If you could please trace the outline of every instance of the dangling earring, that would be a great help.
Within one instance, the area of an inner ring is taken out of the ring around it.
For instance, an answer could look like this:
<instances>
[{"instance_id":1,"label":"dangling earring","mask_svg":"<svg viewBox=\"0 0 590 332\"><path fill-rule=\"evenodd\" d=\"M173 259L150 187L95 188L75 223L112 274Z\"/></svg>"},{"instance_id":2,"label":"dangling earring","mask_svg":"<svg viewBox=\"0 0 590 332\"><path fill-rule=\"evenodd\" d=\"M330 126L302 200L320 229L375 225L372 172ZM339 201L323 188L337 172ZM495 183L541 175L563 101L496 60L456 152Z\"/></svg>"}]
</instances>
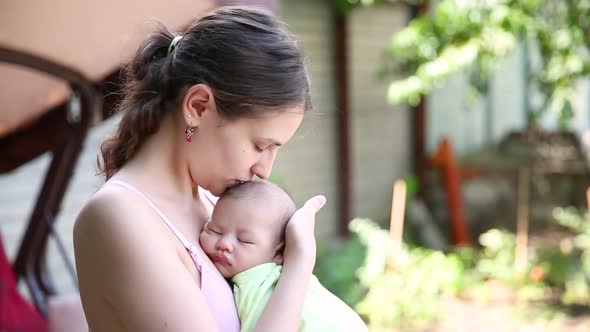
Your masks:
<instances>
[{"instance_id":1,"label":"dangling earring","mask_svg":"<svg viewBox=\"0 0 590 332\"><path fill-rule=\"evenodd\" d=\"M189 125L185 131L185 135L187 143L188 142L192 142L192 136L194 132L194 128Z\"/></svg>"}]
</instances>

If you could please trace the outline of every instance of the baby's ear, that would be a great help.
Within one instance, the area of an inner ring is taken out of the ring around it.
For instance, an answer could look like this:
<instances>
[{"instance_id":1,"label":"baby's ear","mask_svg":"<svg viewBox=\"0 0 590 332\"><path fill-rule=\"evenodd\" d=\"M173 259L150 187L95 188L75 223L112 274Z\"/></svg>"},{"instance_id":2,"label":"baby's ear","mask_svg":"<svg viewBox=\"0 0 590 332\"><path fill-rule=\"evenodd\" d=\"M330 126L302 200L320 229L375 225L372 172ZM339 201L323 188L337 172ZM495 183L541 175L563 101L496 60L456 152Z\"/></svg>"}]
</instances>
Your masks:
<instances>
[{"instance_id":1,"label":"baby's ear","mask_svg":"<svg viewBox=\"0 0 590 332\"><path fill-rule=\"evenodd\" d=\"M283 253L284 249L284 241L281 241L275 248L275 255L273 259L273 262L279 265L282 265L284 261Z\"/></svg>"}]
</instances>

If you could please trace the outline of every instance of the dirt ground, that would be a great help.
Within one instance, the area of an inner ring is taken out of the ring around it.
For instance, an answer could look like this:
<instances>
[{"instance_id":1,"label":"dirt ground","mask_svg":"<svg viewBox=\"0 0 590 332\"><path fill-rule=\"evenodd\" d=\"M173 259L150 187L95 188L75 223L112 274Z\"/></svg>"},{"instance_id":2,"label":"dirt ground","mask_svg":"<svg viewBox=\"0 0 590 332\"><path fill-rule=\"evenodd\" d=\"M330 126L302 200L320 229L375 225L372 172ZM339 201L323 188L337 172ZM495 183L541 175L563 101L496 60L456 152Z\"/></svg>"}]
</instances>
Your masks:
<instances>
[{"instance_id":1,"label":"dirt ground","mask_svg":"<svg viewBox=\"0 0 590 332\"><path fill-rule=\"evenodd\" d=\"M577 316L556 315L551 318L524 319L522 313L515 306L512 293L497 283L492 291L492 299L486 303L481 303L471 300L452 298L445 299L443 303L446 319L434 326L417 330L421 332L583 332L590 332L590 312L587 308L584 313ZM570 235L558 227L550 227L535 234L531 234L529 238L529 248L537 249L545 246L558 244L562 240Z\"/></svg>"},{"instance_id":2,"label":"dirt ground","mask_svg":"<svg viewBox=\"0 0 590 332\"><path fill-rule=\"evenodd\" d=\"M575 317L567 316L562 312L553 310L553 315L548 315L546 310L544 316L537 313L536 317L552 317L550 318L532 318L536 311L528 307L529 312L525 319L525 313L515 305L513 293L498 283L490 283L490 298L485 302L472 299L465 299L449 297L442 300L444 319L434 324L425 327L401 328L389 332L590 332L590 312L587 308L583 313ZM377 332L386 332L384 331L373 331Z\"/></svg>"},{"instance_id":3,"label":"dirt ground","mask_svg":"<svg viewBox=\"0 0 590 332\"><path fill-rule=\"evenodd\" d=\"M447 319L432 327L423 329L419 332L537 332L585 332L590 331L590 316L571 317L547 319L545 318L540 318L533 321L524 321L519 317L513 304L501 301L484 304L458 299L447 299L444 302Z\"/></svg>"}]
</instances>

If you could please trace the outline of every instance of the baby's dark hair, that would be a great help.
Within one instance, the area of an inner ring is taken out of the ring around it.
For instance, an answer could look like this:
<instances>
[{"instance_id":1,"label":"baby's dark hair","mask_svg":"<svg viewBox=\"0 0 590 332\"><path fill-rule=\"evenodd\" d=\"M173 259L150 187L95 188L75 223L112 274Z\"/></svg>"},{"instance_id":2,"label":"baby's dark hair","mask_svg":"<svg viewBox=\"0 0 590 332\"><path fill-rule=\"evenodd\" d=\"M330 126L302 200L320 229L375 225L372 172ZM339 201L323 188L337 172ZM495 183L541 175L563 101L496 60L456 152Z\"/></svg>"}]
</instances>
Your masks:
<instances>
[{"instance_id":1,"label":"baby's dark hair","mask_svg":"<svg viewBox=\"0 0 590 332\"><path fill-rule=\"evenodd\" d=\"M297 208L295 203L289 194L282 188L276 184L266 180L254 180L230 188L226 190L221 199L248 199L261 201L275 209L277 209L277 217L280 223L281 229L281 240L284 240L284 233L287 223Z\"/></svg>"}]
</instances>

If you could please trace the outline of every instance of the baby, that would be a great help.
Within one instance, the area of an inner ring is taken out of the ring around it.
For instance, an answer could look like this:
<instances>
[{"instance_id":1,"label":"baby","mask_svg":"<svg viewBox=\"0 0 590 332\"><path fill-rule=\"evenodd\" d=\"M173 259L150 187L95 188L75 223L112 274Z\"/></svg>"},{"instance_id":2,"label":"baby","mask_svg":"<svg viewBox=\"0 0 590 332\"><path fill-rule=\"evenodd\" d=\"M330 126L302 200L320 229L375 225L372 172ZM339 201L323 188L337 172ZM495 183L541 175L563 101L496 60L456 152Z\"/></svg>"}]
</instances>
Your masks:
<instances>
[{"instance_id":1,"label":"baby","mask_svg":"<svg viewBox=\"0 0 590 332\"><path fill-rule=\"evenodd\" d=\"M211 217L200 236L200 244L222 275L233 283L234 295L241 324L241 332L254 330L257 321L263 311L280 276L282 268L285 226L297 207L287 193L278 186L265 180L258 180L239 185L227 190L217 203ZM322 286L316 277L312 276L304 304L299 331L367 331L367 327L359 316L352 309Z\"/></svg>"}]
</instances>

